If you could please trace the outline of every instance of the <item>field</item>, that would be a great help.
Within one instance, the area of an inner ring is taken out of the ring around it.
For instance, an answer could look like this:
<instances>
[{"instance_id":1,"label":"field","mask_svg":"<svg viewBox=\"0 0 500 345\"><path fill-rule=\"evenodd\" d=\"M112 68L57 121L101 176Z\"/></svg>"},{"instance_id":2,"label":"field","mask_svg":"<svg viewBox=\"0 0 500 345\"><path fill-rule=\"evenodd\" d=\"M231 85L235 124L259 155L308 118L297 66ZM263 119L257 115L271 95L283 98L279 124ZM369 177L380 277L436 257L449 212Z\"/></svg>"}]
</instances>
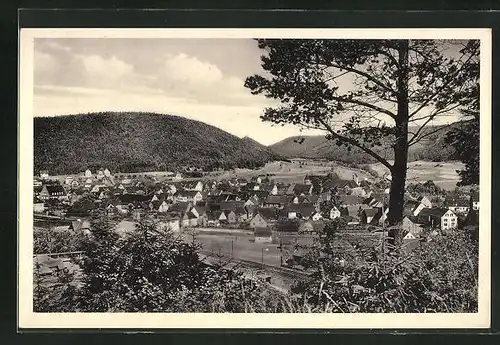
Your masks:
<instances>
[{"instance_id":1,"label":"field","mask_svg":"<svg viewBox=\"0 0 500 345\"><path fill-rule=\"evenodd\" d=\"M202 251L207 254L232 258L235 260L245 260L280 267L280 259L281 253L277 244L267 243L257 243L253 242L253 236L245 234L229 235L201 233L196 233L194 241L202 246ZM185 241L193 241L192 235L185 232Z\"/></svg>"},{"instance_id":2,"label":"field","mask_svg":"<svg viewBox=\"0 0 500 345\"><path fill-rule=\"evenodd\" d=\"M424 181L432 180L439 187L450 190L455 188L456 184L459 180L459 177L456 171L463 169L463 164L458 162L438 162L418 161L408 162L407 183L426 182ZM381 176L389 170L379 163L372 164L369 166Z\"/></svg>"},{"instance_id":3,"label":"field","mask_svg":"<svg viewBox=\"0 0 500 345\"><path fill-rule=\"evenodd\" d=\"M361 178L371 178L367 172L361 170L343 166L334 162L307 160L295 160L292 162L277 161L268 163L262 168L253 170L249 169L236 169L218 174L216 178L220 180L234 178L249 178L253 176L272 174L272 179L277 182L292 183L299 183L303 182L305 176L309 174L325 175L330 172L334 172L344 179L351 179L355 173Z\"/></svg>"}]
</instances>

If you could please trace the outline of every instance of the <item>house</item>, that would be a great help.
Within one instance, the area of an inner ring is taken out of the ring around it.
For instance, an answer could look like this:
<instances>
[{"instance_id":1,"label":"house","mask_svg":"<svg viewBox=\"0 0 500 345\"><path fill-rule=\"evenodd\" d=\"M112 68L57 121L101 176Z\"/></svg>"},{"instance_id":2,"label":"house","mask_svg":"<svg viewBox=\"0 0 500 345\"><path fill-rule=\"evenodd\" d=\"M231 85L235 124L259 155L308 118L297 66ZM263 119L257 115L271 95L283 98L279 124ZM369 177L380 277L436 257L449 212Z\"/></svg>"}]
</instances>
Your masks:
<instances>
[{"instance_id":1,"label":"house","mask_svg":"<svg viewBox=\"0 0 500 345\"><path fill-rule=\"evenodd\" d=\"M183 178L181 173L179 172L178 171L172 179L176 181L179 181L183 179L181 178Z\"/></svg>"},{"instance_id":2,"label":"house","mask_svg":"<svg viewBox=\"0 0 500 345\"><path fill-rule=\"evenodd\" d=\"M421 233L423 229L421 225L413 221L413 219L407 216L403 218L402 225L402 229L407 232L412 234L415 237L419 236Z\"/></svg>"},{"instance_id":3,"label":"house","mask_svg":"<svg viewBox=\"0 0 500 345\"><path fill-rule=\"evenodd\" d=\"M86 171L85 169L84 176L86 178L92 178L93 174L92 174L91 170L87 169Z\"/></svg>"},{"instance_id":4,"label":"house","mask_svg":"<svg viewBox=\"0 0 500 345\"><path fill-rule=\"evenodd\" d=\"M35 196L33 203L33 210L34 212L41 213L45 211L45 206L44 202L36 197Z\"/></svg>"},{"instance_id":5,"label":"house","mask_svg":"<svg viewBox=\"0 0 500 345\"><path fill-rule=\"evenodd\" d=\"M214 226L218 227L222 224L228 221L225 213L221 211L216 211L208 214L207 215L207 224L210 226Z\"/></svg>"},{"instance_id":6,"label":"house","mask_svg":"<svg viewBox=\"0 0 500 345\"><path fill-rule=\"evenodd\" d=\"M445 202L446 208L447 208L457 214L464 214L468 212L469 210L469 203L467 200L461 199L451 199L453 200L448 200Z\"/></svg>"},{"instance_id":7,"label":"house","mask_svg":"<svg viewBox=\"0 0 500 345\"><path fill-rule=\"evenodd\" d=\"M262 215L262 213L258 211L253 217L250 221L250 227L254 229L261 228L266 228L270 226L270 222L268 218Z\"/></svg>"},{"instance_id":8,"label":"house","mask_svg":"<svg viewBox=\"0 0 500 345\"><path fill-rule=\"evenodd\" d=\"M190 212L185 213L182 218L182 227L194 227L198 225L198 218L193 212L189 211Z\"/></svg>"},{"instance_id":9,"label":"house","mask_svg":"<svg viewBox=\"0 0 500 345\"><path fill-rule=\"evenodd\" d=\"M170 205L165 201L167 200L154 200L156 201L151 201L150 206L152 210L162 213L164 213L168 212Z\"/></svg>"},{"instance_id":10,"label":"house","mask_svg":"<svg viewBox=\"0 0 500 345\"><path fill-rule=\"evenodd\" d=\"M69 227L69 229L74 231L77 232L81 231L87 234L90 233L90 228L91 230L90 223L90 222L86 220L81 220L79 219L75 221L72 221Z\"/></svg>"},{"instance_id":11,"label":"house","mask_svg":"<svg viewBox=\"0 0 500 345\"><path fill-rule=\"evenodd\" d=\"M328 212L329 218L329 219L333 219L332 220L340 217L341 215L340 211L339 210L336 206L332 206Z\"/></svg>"},{"instance_id":12,"label":"house","mask_svg":"<svg viewBox=\"0 0 500 345\"><path fill-rule=\"evenodd\" d=\"M180 230L180 219L177 217L165 217L167 218L162 218L160 219L158 224L160 229L165 231L179 232Z\"/></svg>"},{"instance_id":13,"label":"house","mask_svg":"<svg viewBox=\"0 0 500 345\"><path fill-rule=\"evenodd\" d=\"M110 176L111 178L111 174L109 170L109 169L106 168L103 173L104 173L104 176L109 178Z\"/></svg>"},{"instance_id":14,"label":"house","mask_svg":"<svg viewBox=\"0 0 500 345\"><path fill-rule=\"evenodd\" d=\"M425 196L421 196L421 197L417 199L418 204L415 208L413 212L413 215L416 216L425 208L432 208L432 202Z\"/></svg>"},{"instance_id":15,"label":"house","mask_svg":"<svg viewBox=\"0 0 500 345\"><path fill-rule=\"evenodd\" d=\"M99 180L103 179L105 177L104 172L103 170L99 169L96 174L96 178Z\"/></svg>"},{"instance_id":16,"label":"house","mask_svg":"<svg viewBox=\"0 0 500 345\"><path fill-rule=\"evenodd\" d=\"M403 240L411 240L416 239L415 235L410 232L407 232L405 236L404 235Z\"/></svg>"},{"instance_id":17,"label":"house","mask_svg":"<svg viewBox=\"0 0 500 345\"><path fill-rule=\"evenodd\" d=\"M169 214L173 214L178 216L182 216L189 211L190 211L193 206L193 204L189 202L180 202L169 205L169 209L168 212Z\"/></svg>"},{"instance_id":18,"label":"house","mask_svg":"<svg viewBox=\"0 0 500 345\"><path fill-rule=\"evenodd\" d=\"M203 184L201 181L195 181L193 182L187 182L182 184L183 189L187 191L197 191L202 192L203 190L204 185Z\"/></svg>"},{"instance_id":19,"label":"house","mask_svg":"<svg viewBox=\"0 0 500 345\"><path fill-rule=\"evenodd\" d=\"M316 211L315 207L311 204L290 204L287 209L289 219L301 218L304 219L309 219Z\"/></svg>"},{"instance_id":20,"label":"house","mask_svg":"<svg viewBox=\"0 0 500 345\"><path fill-rule=\"evenodd\" d=\"M225 214L227 222L230 224L235 224L238 222L238 218L236 214L233 210L227 210L222 212Z\"/></svg>"},{"instance_id":21,"label":"house","mask_svg":"<svg viewBox=\"0 0 500 345\"><path fill-rule=\"evenodd\" d=\"M423 208L419 213L417 217L417 221L421 224L429 226L432 228L439 228L442 230L456 229L458 225L458 219L455 213L449 209L443 208Z\"/></svg>"},{"instance_id":22,"label":"house","mask_svg":"<svg viewBox=\"0 0 500 345\"><path fill-rule=\"evenodd\" d=\"M117 206L113 204L115 203L109 202L103 206L107 215L113 215L118 211L116 207Z\"/></svg>"},{"instance_id":23,"label":"house","mask_svg":"<svg viewBox=\"0 0 500 345\"><path fill-rule=\"evenodd\" d=\"M361 212L361 223L364 224L372 224L373 221L379 219L376 219L377 215L382 211L378 208L370 208L366 209L363 209Z\"/></svg>"},{"instance_id":24,"label":"house","mask_svg":"<svg viewBox=\"0 0 500 345\"><path fill-rule=\"evenodd\" d=\"M257 196L254 195L250 197L245 201L244 206L258 206L259 204L259 200Z\"/></svg>"},{"instance_id":25,"label":"house","mask_svg":"<svg viewBox=\"0 0 500 345\"><path fill-rule=\"evenodd\" d=\"M80 182L77 180L75 179L71 182L70 187L73 189L78 189L80 186Z\"/></svg>"},{"instance_id":26,"label":"house","mask_svg":"<svg viewBox=\"0 0 500 345\"><path fill-rule=\"evenodd\" d=\"M318 221L322 219L323 218L320 212L315 211L310 218L314 221Z\"/></svg>"},{"instance_id":27,"label":"house","mask_svg":"<svg viewBox=\"0 0 500 345\"><path fill-rule=\"evenodd\" d=\"M64 183L67 185L71 185L72 181L73 183L74 177L72 176L66 176Z\"/></svg>"},{"instance_id":28,"label":"house","mask_svg":"<svg viewBox=\"0 0 500 345\"><path fill-rule=\"evenodd\" d=\"M311 195L313 190L313 185L305 184L295 184L293 187L293 194L296 195Z\"/></svg>"},{"instance_id":29,"label":"house","mask_svg":"<svg viewBox=\"0 0 500 345\"><path fill-rule=\"evenodd\" d=\"M47 179L49 178L49 174L47 170L41 170L39 174L41 179Z\"/></svg>"},{"instance_id":30,"label":"house","mask_svg":"<svg viewBox=\"0 0 500 345\"><path fill-rule=\"evenodd\" d=\"M57 184L52 184L54 185L43 185L42 189L38 195L39 199L44 200L55 199L64 200L62 199L67 199L67 194L63 187L61 185Z\"/></svg>"},{"instance_id":31,"label":"house","mask_svg":"<svg viewBox=\"0 0 500 345\"><path fill-rule=\"evenodd\" d=\"M334 199L335 204L343 206L361 206L365 200L363 197L352 195L335 195L333 199Z\"/></svg>"},{"instance_id":32,"label":"house","mask_svg":"<svg viewBox=\"0 0 500 345\"><path fill-rule=\"evenodd\" d=\"M274 195L270 194L264 201L263 206L266 207L279 208L283 208L287 203L287 197L284 195Z\"/></svg>"},{"instance_id":33,"label":"house","mask_svg":"<svg viewBox=\"0 0 500 345\"><path fill-rule=\"evenodd\" d=\"M195 204L203 199L203 195L198 191L177 191L177 192L174 197L175 202L191 202Z\"/></svg>"},{"instance_id":34,"label":"house","mask_svg":"<svg viewBox=\"0 0 500 345\"><path fill-rule=\"evenodd\" d=\"M310 234L314 232L314 229L313 225L311 221L300 221L298 229L298 233L301 234Z\"/></svg>"},{"instance_id":35,"label":"house","mask_svg":"<svg viewBox=\"0 0 500 345\"><path fill-rule=\"evenodd\" d=\"M270 191L270 194L273 195L278 195L279 190L277 185L275 184L274 184Z\"/></svg>"},{"instance_id":36,"label":"house","mask_svg":"<svg viewBox=\"0 0 500 345\"><path fill-rule=\"evenodd\" d=\"M471 194L473 210L477 211L478 209L479 211L479 192L475 191Z\"/></svg>"},{"instance_id":37,"label":"house","mask_svg":"<svg viewBox=\"0 0 500 345\"><path fill-rule=\"evenodd\" d=\"M254 228L254 239L255 243L271 243L272 241L272 234L271 230L266 227L256 227L258 228Z\"/></svg>"}]
</instances>

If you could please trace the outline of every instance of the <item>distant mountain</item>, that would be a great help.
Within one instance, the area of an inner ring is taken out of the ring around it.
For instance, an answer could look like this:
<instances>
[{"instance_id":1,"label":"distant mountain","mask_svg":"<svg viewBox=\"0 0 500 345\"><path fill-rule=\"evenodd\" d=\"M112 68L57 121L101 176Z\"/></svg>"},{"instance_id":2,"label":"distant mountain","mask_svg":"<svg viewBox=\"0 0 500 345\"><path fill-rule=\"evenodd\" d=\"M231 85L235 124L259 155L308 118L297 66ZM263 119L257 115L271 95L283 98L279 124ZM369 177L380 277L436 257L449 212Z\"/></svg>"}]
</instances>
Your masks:
<instances>
[{"instance_id":1,"label":"distant mountain","mask_svg":"<svg viewBox=\"0 0 500 345\"><path fill-rule=\"evenodd\" d=\"M338 146L334 140L328 140L323 136L318 136L293 136L269 146L271 151L288 158L298 158L325 159L348 163L356 163L358 164L375 162L375 159L358 148L353 147L349 153L345 146ZM455 153L453 148L444 143L444 137L449 128L439 131L411 147L409 151L409 160L451 161L455 159ZM386 153L385 149L379 147L374 149L380 155L389 159L393 159L393 153L389 149ZM433 131L439 127L435 126L433 127L428 127L426 131Z\"/></svg>"},{"instance_id":2,"label":"distant mountain","mask_svg":"<svg viewBox=\"0 0 500 345\"><path fill-rule=\"evenodd\" d=\"M34 163L35 173L46 168L52 174L74 173L83 171L88 168L94 169L105 167L112 171L133 172L155 170L173 170L188 166L201 167L205 169L242 167L251 168L263 166L266 162L281 158L266 147L250 139L241 139L211 125L177 116L148 113L123 113L109 112L34 118Z\"/></svg>"}]
</instances>

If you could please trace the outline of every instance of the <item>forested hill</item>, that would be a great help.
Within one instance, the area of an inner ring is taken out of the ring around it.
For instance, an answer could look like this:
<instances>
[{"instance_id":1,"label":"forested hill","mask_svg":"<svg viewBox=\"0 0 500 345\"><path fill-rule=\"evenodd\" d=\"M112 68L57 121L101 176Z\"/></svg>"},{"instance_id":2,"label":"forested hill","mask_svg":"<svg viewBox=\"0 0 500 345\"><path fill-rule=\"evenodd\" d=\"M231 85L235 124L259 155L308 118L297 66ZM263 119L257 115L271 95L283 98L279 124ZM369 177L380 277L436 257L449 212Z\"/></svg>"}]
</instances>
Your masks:
<instances>
[{"instance_id":1,"label":"forested hill","mask_svg":"<svg viewBox=\"0 0 500 345\"><path fill-rule=\"evenodd\" d=\"M289 137L268 147L274 152L288 158L300 158L325 159L348 163L370 163L375 162L374 158L355 147L349 152L345 146L338 146L335 141L326 139L324 135L315 136ZM443 140L448 129L452 127L440 130L415 145L410 147L409 154L409 160L450 161L456 159L454 148L449 146ZM373 149L382 156L392 160L394 152L380 148ZM433 131L438 127L428 127L427 131Z\"/></svg>"},{"instance_id":2,"label":"forested hill","mask_svg":"<svg viewBox=\"0 0 500 345\"><path fill-rule=\"evenodd\" d=\"M113 171L131 172L157 170L173 170L188 166L201 167L207 169L241 167L253 168L280 157L267 148L256 144L250 140L244 140L215 127L204 123L176 116L147 113L92 113L86 114L34 118L34 164L35 172L46 168L52 174L77 173L89 168L93 169L106 167Z\"/></svg>"}]
</instances>

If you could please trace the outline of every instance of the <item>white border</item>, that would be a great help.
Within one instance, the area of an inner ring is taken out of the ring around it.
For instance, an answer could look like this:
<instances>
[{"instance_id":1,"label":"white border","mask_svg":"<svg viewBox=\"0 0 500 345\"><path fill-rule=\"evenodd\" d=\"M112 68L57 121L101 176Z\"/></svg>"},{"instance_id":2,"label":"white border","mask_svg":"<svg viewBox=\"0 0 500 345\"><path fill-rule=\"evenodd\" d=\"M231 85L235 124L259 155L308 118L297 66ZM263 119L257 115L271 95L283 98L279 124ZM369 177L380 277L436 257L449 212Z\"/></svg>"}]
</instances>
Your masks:
<instances>
[{"instance_id":1,"label":"white border","mask_svg":"<svg viewBox=\"0 0 500 345\"><path fill-rule=\"evenodd\" d=\"M18 200L19 222L18 229L19 253L18 260L19 274L18 319L20 328L282 328L395 328L488 328L490 324L491 304L490 278L491 266L491 80L492 46L490 29L96 29L59 29L21 29L20 40L19 128L19 173ZM32 313L33 276L32 251L33 216L32 211L33 190L32 186L33 172L33 67L34 39L39 37L54 38L242 38L359 38L468 39L481 39L480 95L481 113L480 144L480 213L479 298L478 313L468 314L240 314L211 314L189 313L180 314L142 313Z\"/></svg>"}]
</instances>

